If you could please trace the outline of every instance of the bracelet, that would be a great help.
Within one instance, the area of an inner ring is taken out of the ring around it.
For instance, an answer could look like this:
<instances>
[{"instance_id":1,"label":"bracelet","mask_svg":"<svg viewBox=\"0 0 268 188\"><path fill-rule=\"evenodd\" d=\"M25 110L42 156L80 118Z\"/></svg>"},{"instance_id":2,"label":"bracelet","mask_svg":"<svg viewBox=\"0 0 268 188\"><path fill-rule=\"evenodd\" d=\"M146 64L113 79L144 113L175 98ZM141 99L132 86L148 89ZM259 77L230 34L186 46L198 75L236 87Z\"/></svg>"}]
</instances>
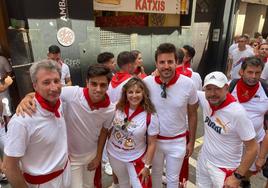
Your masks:
<instances>
[{"instance_id":1,"label":"bracelet","mask_svg":"<svg viewBox=\"0 0 268 188\"><path fill-rule=\"evenodd\" d=\"M144 167L148 169L151 169L152 167L152 165L145 164Z\"/></svg>"}]
</instances>

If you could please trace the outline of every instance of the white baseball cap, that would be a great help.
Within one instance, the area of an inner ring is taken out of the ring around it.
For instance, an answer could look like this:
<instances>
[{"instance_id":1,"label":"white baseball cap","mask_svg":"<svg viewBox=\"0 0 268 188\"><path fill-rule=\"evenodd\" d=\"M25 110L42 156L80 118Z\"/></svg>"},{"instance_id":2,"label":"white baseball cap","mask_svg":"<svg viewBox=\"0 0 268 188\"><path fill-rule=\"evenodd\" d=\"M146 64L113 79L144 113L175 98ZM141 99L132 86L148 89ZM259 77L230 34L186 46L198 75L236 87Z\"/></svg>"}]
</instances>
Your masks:
<instances>
[{"instance_id":1,"label":"white baseball cap","mask_svg":"<svg viewBox=\"0 0 268 188\"><path fill-rule=\"evenodd\" d=\"M217 71L215 71L210 73L205 77L203 88L204 87L205 87L210 84L214 85L220 88L223 88L225 84L228 84L228 80L226 76L221 72Z\"/></svg>"}]
</instances>

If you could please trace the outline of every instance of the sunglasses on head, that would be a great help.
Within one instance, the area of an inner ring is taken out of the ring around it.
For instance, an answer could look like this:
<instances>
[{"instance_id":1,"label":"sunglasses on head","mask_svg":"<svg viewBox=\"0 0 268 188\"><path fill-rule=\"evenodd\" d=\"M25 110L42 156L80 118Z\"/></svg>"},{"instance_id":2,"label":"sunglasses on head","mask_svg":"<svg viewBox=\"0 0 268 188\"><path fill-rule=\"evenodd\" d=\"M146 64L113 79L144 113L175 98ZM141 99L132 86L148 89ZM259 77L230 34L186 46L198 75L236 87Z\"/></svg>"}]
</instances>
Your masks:
<instances>
[{"instance_id":1,"label":"sunglasses on head","mask_svg":"<svg viewBox=\"0 0 268 188\"><path fill-rule=\"evenodd\" d=\"M161 85L162 92L161 90L161 97L163 98L167 98L166 88L166 84L164 83L163 83Z\"/></svg>"}]
</instances>

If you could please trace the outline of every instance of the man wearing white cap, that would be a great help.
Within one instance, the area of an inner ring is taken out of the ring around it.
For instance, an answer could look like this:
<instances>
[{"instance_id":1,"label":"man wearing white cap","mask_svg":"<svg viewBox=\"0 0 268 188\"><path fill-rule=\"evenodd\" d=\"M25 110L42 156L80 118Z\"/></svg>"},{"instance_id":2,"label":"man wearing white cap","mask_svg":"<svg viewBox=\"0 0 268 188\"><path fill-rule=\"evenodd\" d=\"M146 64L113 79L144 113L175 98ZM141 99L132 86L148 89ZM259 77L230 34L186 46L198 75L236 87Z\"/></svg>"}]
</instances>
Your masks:
<instances>
[{"instance_id":1,"label":"man wearing white cap","mask_svg":"<svg viewBox=\"0 0 268 188\"><path fill-rule=\"evenodd\" d=\"M220 72L212 72L205 77L204 86L205 92L199 92L198 95L200 103L203 109L204 125L205 132L204 135L204 143L198 159L197 170L197 187L201 188L214 187L222 187L235 188L239 186L241 180L244 178L245 174L255 159L257 152L257 144L255 140L256 133L255 133L254 128L244 109L228 92L228 81L226 76ZM243 156L242 155L242 147L244 143L245 149Z\"/></svg>"}]
</instances>

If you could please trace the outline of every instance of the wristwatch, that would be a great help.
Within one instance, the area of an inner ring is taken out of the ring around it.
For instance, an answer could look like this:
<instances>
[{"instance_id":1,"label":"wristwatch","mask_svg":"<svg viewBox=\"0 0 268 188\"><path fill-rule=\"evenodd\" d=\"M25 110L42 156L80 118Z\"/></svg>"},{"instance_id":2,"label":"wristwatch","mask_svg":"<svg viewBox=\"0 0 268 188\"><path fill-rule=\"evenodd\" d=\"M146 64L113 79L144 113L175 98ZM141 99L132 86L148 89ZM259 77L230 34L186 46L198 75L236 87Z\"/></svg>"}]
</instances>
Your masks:
<instances>
[{"instance_id":1,"label":"wristwatch","mask_svg":"<svg viewBox=\"0 0 268 188\"><path fill-rule=\"evenodd\" d=\"M243 176L240 174L236 172L233 173L236 179L241 180L245 178L245 176Z\"/></svg>"},{"instance_id":2,"label":"wristwatch","mask_svg":"<svg viewBox=\"0 0 268 188\"><path fill-rule=\"evenodd\" d=\"M152 165L145 164L144 167L148 169L151 169L152 167Z\"/></svg>"}]
</instances>

